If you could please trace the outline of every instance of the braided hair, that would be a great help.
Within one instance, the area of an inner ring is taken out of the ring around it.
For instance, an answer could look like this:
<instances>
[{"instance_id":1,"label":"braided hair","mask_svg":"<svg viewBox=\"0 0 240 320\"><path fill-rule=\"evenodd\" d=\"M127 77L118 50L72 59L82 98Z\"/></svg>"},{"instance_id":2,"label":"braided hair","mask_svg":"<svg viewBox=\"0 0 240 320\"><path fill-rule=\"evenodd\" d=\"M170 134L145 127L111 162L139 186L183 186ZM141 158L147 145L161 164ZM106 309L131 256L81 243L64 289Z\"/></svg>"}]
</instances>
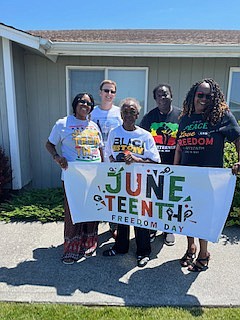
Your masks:
<instances>
[{"instance_id":1,"label":"braided hair","mask_svg":"<svg viewBox=\"0 0 240 320\"><path fill-rule=\"evenodd\" d=\"M207 108L205 110L203 113L203 117L204 121L207 121L214 125L222 118L226 111L229 111L229 108L225 100L223 92L221 90L219 85L214 80L210 78L207 78L197 82L192 86L187 94L185 99L183 103L183 108L179 118L183 117L185 115L191 116L191 114L193 114L195 110L194 104L194 100L195 94L198 88L198 86L205 82L205 83L209 83L212 96L212 101L211 105Z\"/></svg>"}]
</instances>

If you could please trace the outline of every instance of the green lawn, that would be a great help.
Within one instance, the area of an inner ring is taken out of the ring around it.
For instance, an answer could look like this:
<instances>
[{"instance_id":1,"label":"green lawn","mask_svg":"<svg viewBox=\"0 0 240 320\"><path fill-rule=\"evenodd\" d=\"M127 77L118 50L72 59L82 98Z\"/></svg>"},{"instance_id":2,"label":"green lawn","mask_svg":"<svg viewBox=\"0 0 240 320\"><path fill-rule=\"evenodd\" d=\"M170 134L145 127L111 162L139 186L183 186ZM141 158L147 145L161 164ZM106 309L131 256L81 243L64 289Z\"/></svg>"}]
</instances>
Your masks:
<instances>
[{"instance_id":1,"label":"green lawn","mask_svg":"<svg viewBox=\"0 0 240 320\"><path fill-rule=\"evenodd\" d=\"M114 307L86 307L75 305L59 304L32 304L10 303L0 303L0 320L16 320L20 319L25 320L37 320L41 319L62 320L78 319L91 320L96 320L100 319L105 320L136 320L141 319L155 320L165 319L163 320L190 319L194 319L203 320L207 319L212 320L231 320L240 319L240 308L180 308L164 307L154 308Z\"/></svg>"}]
</instances>

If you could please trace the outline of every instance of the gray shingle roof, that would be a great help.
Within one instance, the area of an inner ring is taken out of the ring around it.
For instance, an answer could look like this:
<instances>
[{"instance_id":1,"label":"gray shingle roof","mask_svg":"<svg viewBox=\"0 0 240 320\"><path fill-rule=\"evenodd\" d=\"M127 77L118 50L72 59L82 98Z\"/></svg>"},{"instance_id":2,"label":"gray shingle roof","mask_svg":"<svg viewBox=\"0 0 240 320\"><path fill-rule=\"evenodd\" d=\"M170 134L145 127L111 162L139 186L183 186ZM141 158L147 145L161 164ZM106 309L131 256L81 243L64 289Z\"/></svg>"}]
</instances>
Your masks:
<instances>
[{"instance_id":1,"label":"gray shingle roof","mask_svg":"<svg viewBox=\"0 0 240 320\"><path fill-rule=\"evenodd\" d=\"M127 29L121 30L116 30L31 30L26 32L35 36L39 36L50 40L53 42L65 42L110 43L138 43L151 44L155 43L162 44L201 44L220 45L218 44L229 45L231 44L236 45L240 44L240 30L185 30L151 29Z\"/></svg>"}]
</instances>

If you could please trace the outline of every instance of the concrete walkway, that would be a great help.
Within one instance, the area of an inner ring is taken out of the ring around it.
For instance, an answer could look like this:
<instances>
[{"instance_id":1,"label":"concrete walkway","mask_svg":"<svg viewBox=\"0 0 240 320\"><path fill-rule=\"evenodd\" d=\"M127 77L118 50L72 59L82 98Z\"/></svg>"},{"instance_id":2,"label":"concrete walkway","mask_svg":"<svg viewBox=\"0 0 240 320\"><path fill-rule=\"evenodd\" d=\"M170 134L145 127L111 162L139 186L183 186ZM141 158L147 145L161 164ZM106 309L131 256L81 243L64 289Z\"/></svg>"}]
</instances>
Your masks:
<instances>
[{"instance_id":1,"label":"concrete walkway","mask_svg":"<svg viewBox=\"0 0 240 320\"><path fill-rule=\"evenodd\" d=\"M152 306L240 306L240 227L224 228L223 235L217 244L209 243L209 250L212 254L208 271L197 273L190 273L179 265L179 261L186 249L186 237L176 235L176 246L168 247L163 244L163 238L160 232L152 247L152 255L151 260L144 269L136 267L135 250L135 242L132 238L129 254L112 257L103 257L101 252L113 242L108 231L108 224L101 223L100 227L99 248L95 256L87 259L83 258L76 264L68 266L59 261L63 250L62 242L63 238L63 223L11 223L7 224L0 222L1 241L0 254L0 301L35 302L66 303L76 303L84 305Z\"/></svg>"}]
</instances>

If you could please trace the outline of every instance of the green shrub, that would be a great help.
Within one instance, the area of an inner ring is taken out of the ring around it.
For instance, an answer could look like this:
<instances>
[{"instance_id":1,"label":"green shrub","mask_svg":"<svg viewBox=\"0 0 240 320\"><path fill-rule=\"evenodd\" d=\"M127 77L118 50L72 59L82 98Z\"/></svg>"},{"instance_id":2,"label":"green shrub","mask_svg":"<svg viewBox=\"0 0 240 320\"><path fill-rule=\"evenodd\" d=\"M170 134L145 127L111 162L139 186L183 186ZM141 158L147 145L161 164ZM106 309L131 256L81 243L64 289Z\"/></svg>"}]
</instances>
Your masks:
<instances>
[{"instance_id":1,"label":"green shrub","mask_svg":"<svg viewBox=\"0 0 240 320\"><path fill-rule=\"evenodd\" d=\"M11 199L6 201L0 205L0 219L8 222L21 221L25 221L29 222L31 221L50 222L59 221L63 220L64 216L63 203L63 190L60 188L53 188L55 189L31 190L23 190L14 195L11 196Z\"/></svg>"},{"instance_id":2,"label":"green shrub","mask_svg":"<svg viewBox=\"0 0 240 320\"><path fill-rule=\"evenodd\" d=\"M236 186L235 190L232 204L228 218L226 222L226 226L239 225L240 225L240 177L238 174L237 179ZM238 162L238 158L236 150L234 143L230 143L226 142L225 144L224 153L224 167L227 168L231 168L234 163Z\"/></svg>"},{"instance_id":3,"label":"green shrub","mask_svg":"<svg viewBox=\"0 0 240 320\"><path fill-rule=\"evenodd\" d=\"M238 162L238 158L235 145L236 144L232 143L226 142L224 148L224 167L227 168L231 168L234 163Z\"/></svg>"},{"instance_id":4,"label":"green shrub","mask_svg":"<svg viewBox=\"0 0 240 320\"><path fill-rule=\"evenodd\" d=\"M240 177L238 176L237 178L235 191L234 194L232 205L226 222L226 226L239 225L240 225Z\"/></svg>"}]
</instances>

